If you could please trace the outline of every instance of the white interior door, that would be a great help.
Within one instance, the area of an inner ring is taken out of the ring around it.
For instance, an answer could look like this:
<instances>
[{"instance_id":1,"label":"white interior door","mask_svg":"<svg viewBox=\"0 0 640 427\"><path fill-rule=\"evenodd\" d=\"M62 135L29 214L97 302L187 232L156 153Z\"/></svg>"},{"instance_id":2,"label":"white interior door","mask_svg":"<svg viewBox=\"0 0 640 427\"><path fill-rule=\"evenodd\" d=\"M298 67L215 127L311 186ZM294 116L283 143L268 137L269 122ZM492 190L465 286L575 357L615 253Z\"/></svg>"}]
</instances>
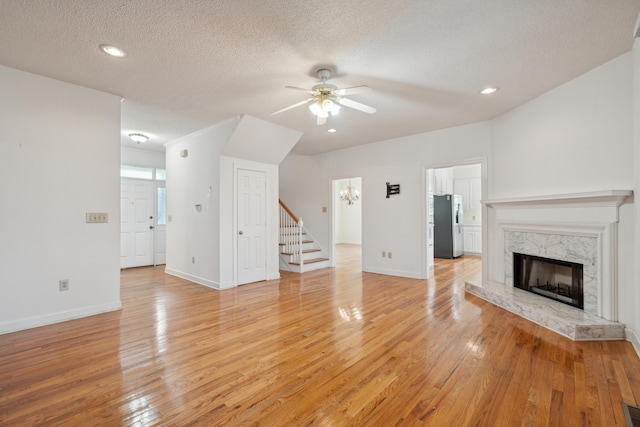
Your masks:
<instances>
[{"instance_id":1,"label":"white interior door","mask_svg":"<svg viewBox=\"0 0 640 427\"><path fill-rule=\"evenodd\" d=\"M237 169L237 250L237 279L239 285L259 281L266 279L266 172L243 169Z\"/></svg>"},{"instance_id":2,"label":"white interior door","mask_svg":"<svg viewBox=\"0 0 640 427\"><path fill-rule=\"evenodd\" d=\"M124 268L153 265L154 244L153 240L154 214L154 185L152 181L146 181L131 179L121 179L121 258L120 267Z\"/></svg>"}]
</instances>

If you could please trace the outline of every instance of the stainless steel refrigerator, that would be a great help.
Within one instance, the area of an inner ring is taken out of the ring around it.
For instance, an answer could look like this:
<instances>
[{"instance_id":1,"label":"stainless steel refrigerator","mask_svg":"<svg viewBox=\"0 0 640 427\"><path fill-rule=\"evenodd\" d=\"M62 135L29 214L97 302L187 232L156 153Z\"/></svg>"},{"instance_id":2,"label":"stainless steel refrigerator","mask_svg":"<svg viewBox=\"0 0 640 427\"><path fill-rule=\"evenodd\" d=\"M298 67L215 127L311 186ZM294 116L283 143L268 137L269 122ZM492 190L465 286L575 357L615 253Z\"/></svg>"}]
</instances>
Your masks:
<instances>
[{"instance_id":1,"label":"stainless steel refrigerator","mask_svg":"<svg viewBox=\"0 0 640 427\"><path fill-rule=\"evenodd\" d=\"M452 259L463 255L463 212L462 197L458 195L447 194L434 196L434 257Z\"/></svg>"}]
</instances>

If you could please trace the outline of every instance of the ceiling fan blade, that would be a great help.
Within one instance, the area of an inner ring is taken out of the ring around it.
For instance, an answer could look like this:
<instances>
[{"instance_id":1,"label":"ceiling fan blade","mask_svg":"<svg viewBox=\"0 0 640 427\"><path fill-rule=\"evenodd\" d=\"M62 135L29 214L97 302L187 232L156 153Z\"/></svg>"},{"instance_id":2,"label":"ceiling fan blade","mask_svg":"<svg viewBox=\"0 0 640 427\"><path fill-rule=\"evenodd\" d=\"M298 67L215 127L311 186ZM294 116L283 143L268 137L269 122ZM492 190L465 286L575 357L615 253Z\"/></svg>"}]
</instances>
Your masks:
<instances>
[{"instance_id":1,"label":"ceiling fan blade","mask_svg":"<svg viewBox=\"0 0 640 427\"><path fill-rule=\"evenodd\" d=\"M369 86L363 85L362 86L358 86L346 88L338 89L334 91L336 94L341 96L345 95L349 95L361 93L369 92L372 90Z\"/></svg>"},{"instance_id":2,"label":"ceiling fan blade","mask_svg":"<svg viewBox=\"0 0 640 427\"><path fill-rule=\"evenodd\" d=\"M341 105L354 109L370 114L373 114L377 112L377 109L355 101L345 98L340 98L336 101Z\"/></svg>"},{"instance_id":3,"label":"ceiling fan blade","mask_svg":"<svg viewBox=\"0 0 640 427\"><path fill-rule=\"evenodd\" d=\"M326 117L317 116L317 125L324 125L326 122Z\"/></svg>"},{"instance_id":4,"label":"ceiling fan blade","mask_svg":"<svg viewBox=\"0 0 640 427\"><path fill-rule=\"evenodd\" d=\"M306 92L304 93L314 94L315 92L315 91L307 89L291 86L285 86L285 88L294 90L299 91Z\"/></svg>"},{"instance_id":5,"label":"ceiling fan blade","mask_svg":"<svg viewBox=\"0 0 640 427\"><path fill-rule=\"evenodd\" d=\"M289 106L277 111L270 113L270 115L275 115L289 110L306 104L315 100L315 98L310 98L308 99Z\"/></svg>"}]
</instances>

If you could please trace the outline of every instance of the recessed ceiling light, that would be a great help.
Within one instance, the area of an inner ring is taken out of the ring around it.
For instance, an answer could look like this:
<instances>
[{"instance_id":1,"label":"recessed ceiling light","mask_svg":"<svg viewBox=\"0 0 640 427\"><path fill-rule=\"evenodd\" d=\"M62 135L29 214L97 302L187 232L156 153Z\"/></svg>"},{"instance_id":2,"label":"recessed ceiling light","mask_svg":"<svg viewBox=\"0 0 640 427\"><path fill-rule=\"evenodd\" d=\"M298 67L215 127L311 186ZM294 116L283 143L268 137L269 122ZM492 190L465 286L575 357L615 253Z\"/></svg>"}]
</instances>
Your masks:
<instances>
[{"instance_id":1,"label":"recessed ceiling light","mask_svg":"<svg viewBox=\"0 0 640 427\"><path fill-rule=\"evenodd\" d=\"M149 137L143 134L139 133L132 133L128 135L132 140L139 144L142 143L146 142L149 138Z\"/></svg>"},{"instance_id":2,"label":"recessed ceiling light","mask_svg":"<svg viewBox=\"0 0 640 427\"><path fill-rule=\"evenodd\" d=\"M331 128L327 130L327 132L332 133L338 132L335 130L337 129Z\"/></svg>"},{"instance_id":3,"label":"recessed ceiling light","mask_svg":"<svg viewBox=\"0 0 640 427\"><path fill-rule=\"evenodd\" d=\"M111 56L116 57L124 57L128 54L121 49L111 45L103 44L99 46L102 51Z\"/></svg>"},{"instance_id":4,"label":"recessed ceiling light","mask_svg":"<svg viewBox=\"0 0 640 427\"><path fill-rule=\"evenodd\" d=\"M481 94L486 95L492 94L496 92L497 92L498 88L494 87L487 87L480 91Z\"/></svg>"}]
</instances>

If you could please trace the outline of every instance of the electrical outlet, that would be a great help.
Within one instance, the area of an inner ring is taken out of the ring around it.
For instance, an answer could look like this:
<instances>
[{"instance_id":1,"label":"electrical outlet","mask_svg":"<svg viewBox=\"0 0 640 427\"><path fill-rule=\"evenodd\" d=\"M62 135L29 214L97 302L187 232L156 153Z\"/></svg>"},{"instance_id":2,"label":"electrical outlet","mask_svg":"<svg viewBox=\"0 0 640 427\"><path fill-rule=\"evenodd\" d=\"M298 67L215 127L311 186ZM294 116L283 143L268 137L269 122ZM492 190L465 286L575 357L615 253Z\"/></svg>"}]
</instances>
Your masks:
<instances>
[{"instance_id":1,"label":"electrical outlet","mask_svg":"<svg viewBox=\"0 0 640 427\"><path fill-rule=\"evenodd\" d=\"M388 259L391 259L392 258L392 254L393 253L389 252L387 253Z\"/></svg>"},{"instance_id":2,"label":"electrical outlet","mask_svg":"<svg viewBox=\"0 0 640 427\"><path fill-rule=\"evenodd\" d=\"M386 257L386 251L382 251L382 256L383 258Z\"/></svg>"},{"instance_id":3,"label":"electrical outlet","mask_svg":"<svg viewBox=\"0 0 640 427\"><path fill-rule=\"evenodd\" d=\"M59 280L59 290L62 291L68 291L69 289L69 279L61 279L63 280Z\"/></svg>"}]
</instances>

